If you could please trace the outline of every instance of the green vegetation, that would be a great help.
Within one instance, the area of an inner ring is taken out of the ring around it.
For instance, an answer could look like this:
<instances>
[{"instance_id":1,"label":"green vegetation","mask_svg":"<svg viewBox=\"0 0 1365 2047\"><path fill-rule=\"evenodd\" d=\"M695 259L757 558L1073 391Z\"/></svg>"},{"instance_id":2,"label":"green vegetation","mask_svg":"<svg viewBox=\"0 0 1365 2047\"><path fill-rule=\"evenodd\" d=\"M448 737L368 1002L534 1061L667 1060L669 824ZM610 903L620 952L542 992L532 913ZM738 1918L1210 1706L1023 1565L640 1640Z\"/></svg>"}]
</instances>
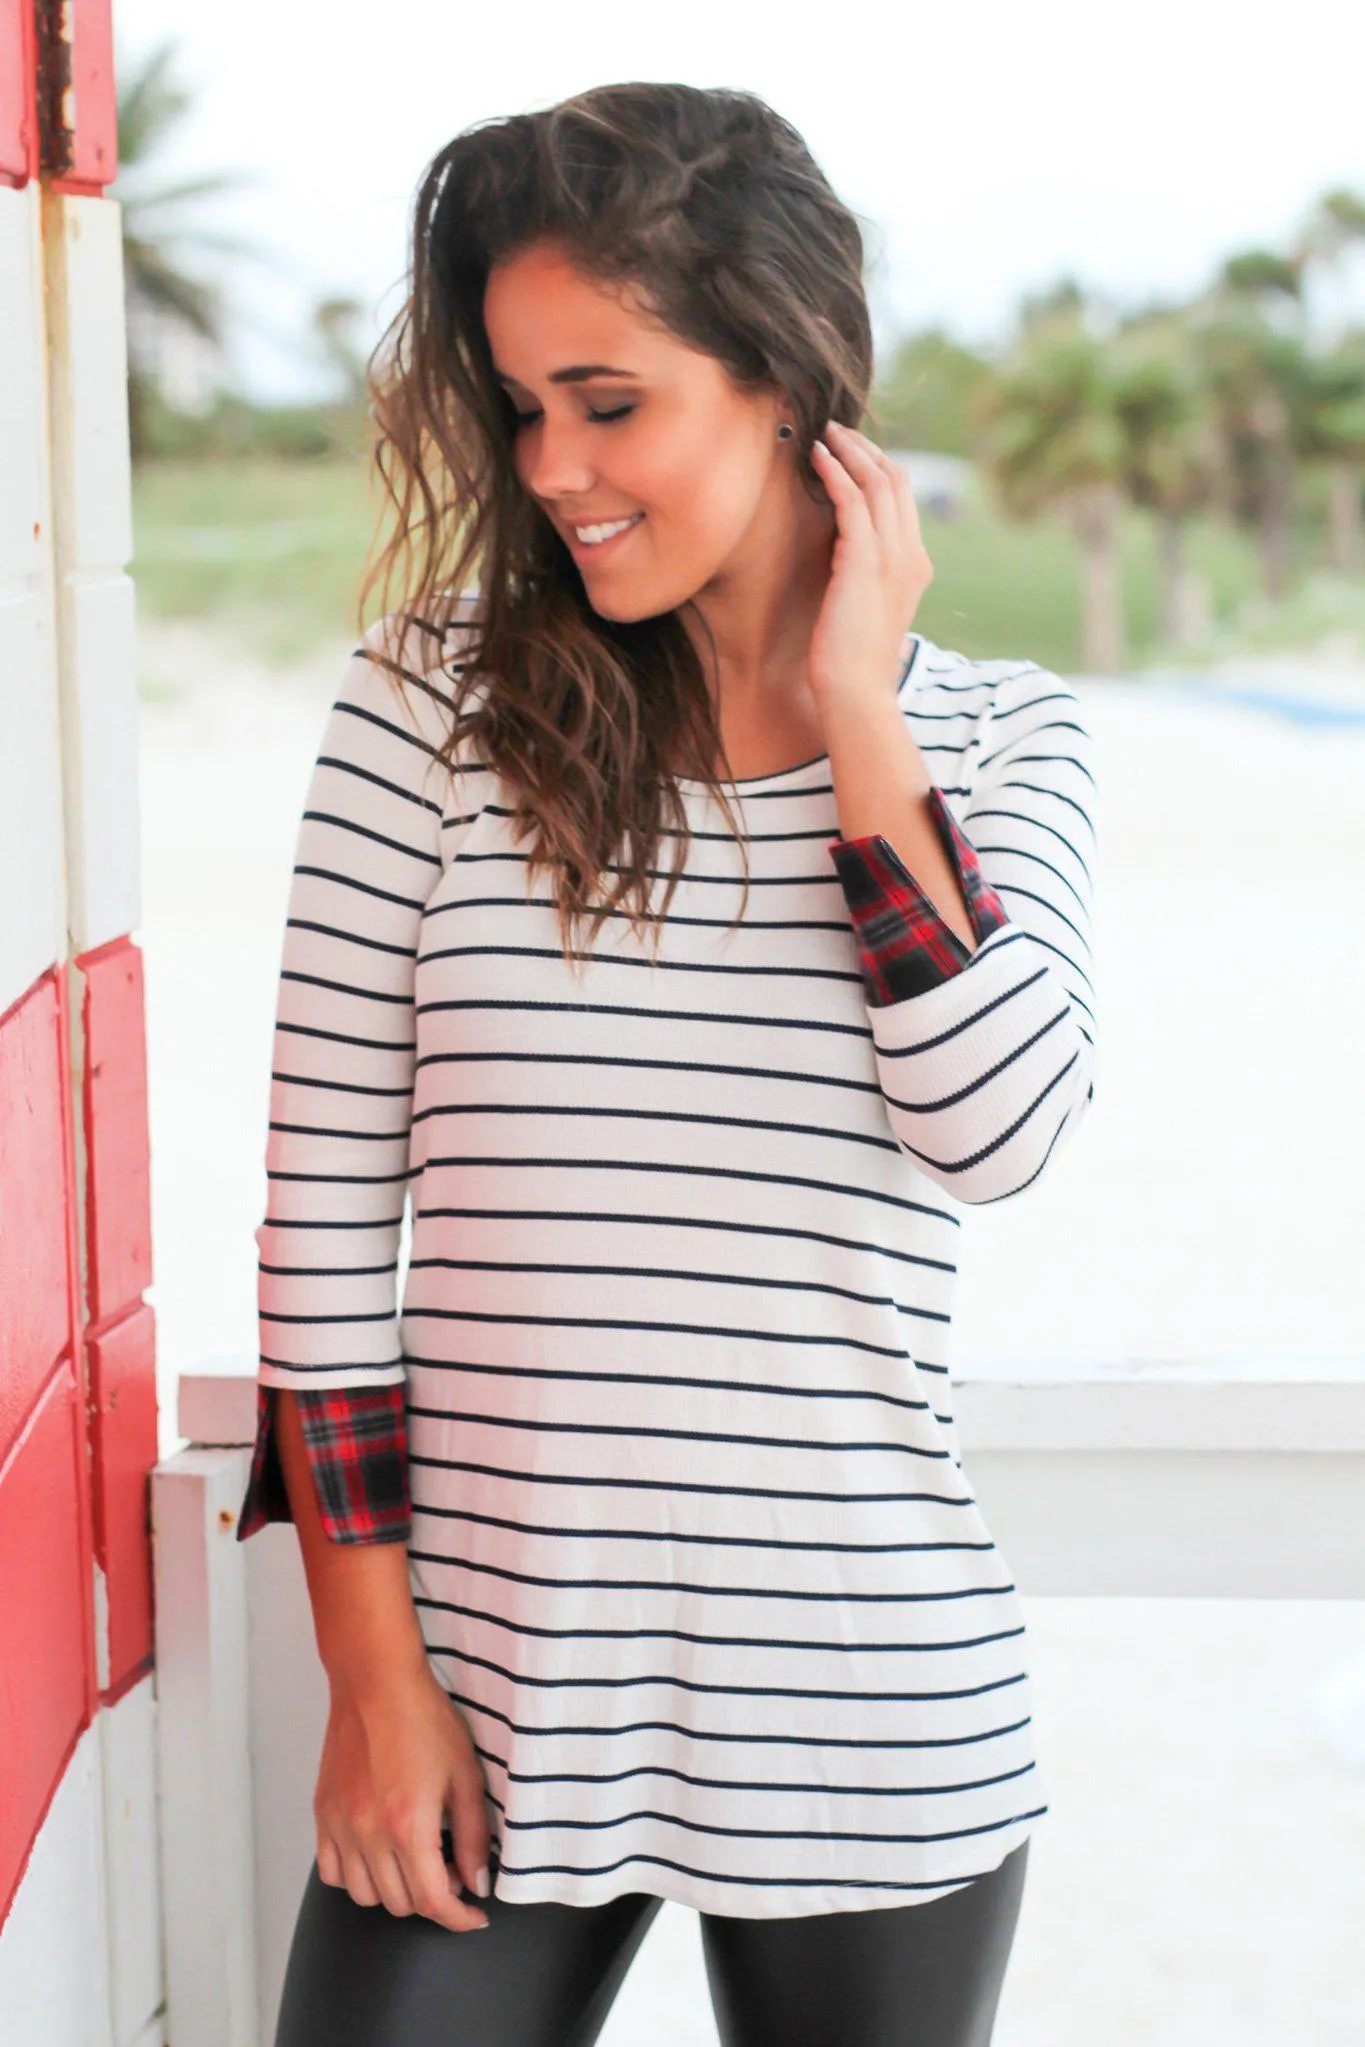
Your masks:
<instances>
[{"instance_id":1,"label":"green vegetation","mask_svg":"<svg viewBox=\"0 0 1365 2047\"><path fill-rule=\"evenodd\" d=\"M1001 512L1021 525L1063 521L1073 543L1082 668L1112 674L1133 666L1153 638L1192 659L1228 606L1229 588L1207 559L1231 563L1212 528L1253 546L1261 594L1272 609L1284 609L1305 575L1355 587L1365 573L1365 328L1327 337L1312 330L1307 282L1365 241L1365 198L1340 189L1321 196L1286 251L1244 250L1227 257L1207 286L1182 305L1149 305L1120 318L1092 301L1072 277L1023 302L1012 339L996 356L976 358L938 330L904 337L885 366L869 414L883 443L968 456ZM1155 531L1155 564L1136 587L1134 512L1145 514Z\"/></svg>"},{"instance_id":2,"label":"green vegetation","mask_svg":"<svg viewBox=\"0 0 1365 2047\"><path fill-rule=\"evenodd\" d=\"M358 460L301 461L270 457L143 463L134 471L134 573L141 610L155 618L201 622L269 661L286 664L305 655L319 640L353 632L360 573L375 521L364 468Z\"/></svg>"},{"instance_id":3,"label":"green vegetation","mask_svg":"<svg viewBox=\"0 0 1365 2047\"><path fill-rule=\"evenodd\" d=\"M135 557L132 565L142 610L153 618L200 621L269 662L298 660L322 639L351 633L362 565L371 538L375 510L360 459L304 461L274 458L144 462L134 474ZM1075 542L1061 519L1009 522L978 484L958 520L921 515L935 576L915 621L937 642L979 657L1021 654L1064 672L1081 666L1079 585ZM1365 589L1345 604L1328 584L1261 619L1255 551L1245 539L1210 520L1197 522L1189 537L1189 561L1205 575L1215 600L1215 619L1230 644L1275 644L1275 628L1365 624ZM1160 634L1158 533L1152 517L1134 509L1123 519L1121 553L1125 621L1135 664L1175 657Z\"/></svg>"}]
</instances>

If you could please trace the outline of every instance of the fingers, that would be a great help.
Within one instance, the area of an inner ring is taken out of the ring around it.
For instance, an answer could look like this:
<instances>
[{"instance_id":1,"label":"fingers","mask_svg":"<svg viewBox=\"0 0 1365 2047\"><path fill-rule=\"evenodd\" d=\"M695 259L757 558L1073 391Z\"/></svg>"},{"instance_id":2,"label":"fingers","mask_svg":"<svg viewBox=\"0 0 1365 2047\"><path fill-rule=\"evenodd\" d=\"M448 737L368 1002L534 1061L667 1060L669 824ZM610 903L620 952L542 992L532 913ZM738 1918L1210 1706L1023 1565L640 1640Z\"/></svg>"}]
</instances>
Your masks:
<instances>
[{"instance_id":1,"label":"fingers","mask_svg":"<svg viewBox=\"0 0 1365 2047\"><path fill-rule=\"evenodd\" d=\"M393 1916L402 1917L412 1916L415 1908L404 1874L398 1846L394 1843L370 1844L366 1857L371 1876L384 1906Z\"/></svg>"},{"instance_id":2,"label":"fingers","mask_svg":"<svg viewBox=\"0 0 1365 2047\"><path fill-rule=\"evenodd\" d=\"M470 1767L456 1770L449 1781L446 1801L458 1870L467 1889L478 1895L481 1874L486 1878L490 1840L485 1797L485 1782L478 1761L471 1756Z\"/></svg>"},{"instance_id":3,"label":"fingers","mask_svg":"<svg viewBox=\"0 0 1365 2047\"><path fill-rule=\"evenodd\" d=\"M381 1897L365 1856L354 1841L347 1840L337 1844L341 1867L341 1885L359 1905L372 1906L381 1903Z\"/></svg>"},{"instance_id":4,"label":"fingers","mask_svg":"<svg viewBox=\"0 0 1365 2047\"><path fill-rule=\"evenodd\" d=\"M884 545L893 550L901 548L906 538L904 507L894 479L903 472L865 437L832 420L827 428L828 445L861 492L873 529Z\"/></svg>"},{"instance_id":5,"label":"fingers","mask_svg":"<svg viewBox=\"0 0 1365 2047\"><path fill-rule=\"evenodd\" d=\"M409 1832L402 1838L375 1838L362 1845L358 1837L345 1836L340 1842L330 1833L319 1832L317 1857L320 1879L334 1887L346 1889L355 1902L366 1907L381 1905L394 1916L407 1917L419 1913L454 1931L473 1930L487 1925L487 1916L473 1906L462 1902L439 1848L439 1815L434 1811L429 1829Z\"/></svg>"},{"instance_id":6,"label":"fingers","mask_svg":"<svg viewBox=\"0 0 1365 2047\"><path fill-rule=\"evenodd\" d=\"M345 1888L345 1878L340 1850L331 1833L319 1827L318 1834L316 1856L320 1878L325 1883L334 1887Z\"/></svg>"},{"instance_id":7,"label":"fingers","mask_svg":"<svg viewBox=\"0 0 1365 2047\"><path fill-rule=\"evenodd\" d=\"M488 1919L478 1908L460 1901L458 1875L445 1861L441 1852L438 1833L433 1826L432 1832L408 1847L404 1864L407 1886L416 1911L451 1930L462 1931L487 1926Z\"/></svg>"},{"instance_id":8,"label":"fingers","mask_svg":"<svg viewBox=\"0 0 1365 2047\"><path fill-rule=\"evenodd\" d=\"M856 487L863 491L869 504L875 507L876 530L885 547L888 563L897 566L907 579L912 610L933 579L933 566L924 545L916 502L905 468L865 436L831 421L828 431L838 445L839 455Z\"/></svg>"},{"instance_id":9,"label":"fingers","mask_svg":"<svg viewBox=\"0 0 1365 2047\"><path fill-rule=\"evenodd\" d=\"M812 462L834 505L840 533L851 538L870 539L875 537L876 531L867 500L854 477L823 441L817 439L812 446Z\"/></svg>"}]
</instances>

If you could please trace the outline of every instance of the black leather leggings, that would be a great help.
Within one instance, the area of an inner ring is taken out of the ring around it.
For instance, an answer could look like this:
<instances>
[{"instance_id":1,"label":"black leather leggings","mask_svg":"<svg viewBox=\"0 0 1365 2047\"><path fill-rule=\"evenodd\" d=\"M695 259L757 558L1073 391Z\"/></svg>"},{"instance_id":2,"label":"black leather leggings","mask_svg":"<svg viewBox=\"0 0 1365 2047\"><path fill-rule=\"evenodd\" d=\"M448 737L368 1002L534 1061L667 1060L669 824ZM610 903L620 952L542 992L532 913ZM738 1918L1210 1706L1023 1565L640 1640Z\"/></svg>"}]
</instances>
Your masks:
<instances>
[{"instance_id":1,"label":"black leather leggings","mask_svg":"<svg viewBox=\"0 0 1365 2047\"><path fill-rule=\"evenodd\" d=\"M422 1916L401 1917L356 1903L343 1888L323 1884L314 1863L302 1902L288 1963L275 2047L592 2047L662 1899L633 1892L597 1906L479 1900L490 1934L451 1931ZM988 2047L1021 1901L1029 1843L1026 1838L994 1871L926 1903L775 1919L699 1915L708 1984L721 2047Z\"/></svg>"}]
</instances>

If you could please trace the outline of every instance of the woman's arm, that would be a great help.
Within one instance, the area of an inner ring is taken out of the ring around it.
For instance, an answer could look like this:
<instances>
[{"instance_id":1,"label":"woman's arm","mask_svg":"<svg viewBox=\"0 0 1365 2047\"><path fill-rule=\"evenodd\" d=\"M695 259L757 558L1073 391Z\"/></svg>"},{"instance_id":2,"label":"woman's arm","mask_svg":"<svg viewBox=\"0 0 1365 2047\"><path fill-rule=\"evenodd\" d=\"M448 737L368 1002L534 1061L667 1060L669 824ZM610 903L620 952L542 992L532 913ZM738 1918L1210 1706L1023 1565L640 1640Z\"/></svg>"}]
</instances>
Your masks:
<instances>
[{"instance_id":1,"label":"woman's arm","mask_svg":"<svg viewBox=\"0 0 1365 2047\"><path fill-rule=\"evenodd\" d=\"M449 1812L457 1869L474 1891L487 1850L486 1788L470 1732L427 1664L407 1578L405 1441L401 1405L406 1375L397 1295L399 1242L412 1163L416 964L425 907L443 872L443 828L457 794L436 754L448 728L446 694L424 678L424 650L396 649L388 620L369 628L345 670L322 737L301 819L283 943L271 1068L266 1215L259 1229L261 1489L239 1532L279 1514L281 1486L300 1537L317 1640L330 1685L330 1713L315 1797L320 1875L364 1903L428 1915L455 1930L485 1923L476 1906L460 1903L441 1855L441 1815ZM412 672L412 688L397 692L378 658L392 650Z\"/></svg>"},{"instance_id":2,"label":"woman's arm","mask_svg":"<svg viewBox=\"0 0 1365 2047\"><path fill-rule=\"evenodd\" d=\"M980 759L960 826L940 795L923 800L920 766L914 760L899 776L913 796L902 802L894 789L880 811L866 790L880 790L890 745L868 752L868 720L828 725L842 812L862 834L831 845L857 935L880 1081L893 1137L928 1175L964 1203L987 1203L1015 1194L1035 1181L1085 1114L1096 1078L1095 997L1092 939L1095 751L1074 686L1028 662L1000 682L978 732ZM904 852L875 823L882 814L900 834ZM975 944L964 945L958 927L970 928Z\"/></svg>"},{"instance_id":3,"label":"woman's arm","mask_svg":"<svg viewBox=\"0 0 1365 2047\"><path fill-rule=\"evenodd\" d=\"M381 1904L399 1917L418 1912L455 1931L487 1925L486 1915L459 1900L459 1887L440 1855L441 1818L448 1813L458 1874L467 1890L486 1896L489 1835L482 1769L468 1727L431 1672L410 1589L406 1545L393 1542L335 1543L324 1529L294 1396L276 1394L276 1432L282 1470L302 1553L319 1653L329 1679L330 1711L314 1799L319 1875L365 1905Z\"/></svg>"}]
</instances>

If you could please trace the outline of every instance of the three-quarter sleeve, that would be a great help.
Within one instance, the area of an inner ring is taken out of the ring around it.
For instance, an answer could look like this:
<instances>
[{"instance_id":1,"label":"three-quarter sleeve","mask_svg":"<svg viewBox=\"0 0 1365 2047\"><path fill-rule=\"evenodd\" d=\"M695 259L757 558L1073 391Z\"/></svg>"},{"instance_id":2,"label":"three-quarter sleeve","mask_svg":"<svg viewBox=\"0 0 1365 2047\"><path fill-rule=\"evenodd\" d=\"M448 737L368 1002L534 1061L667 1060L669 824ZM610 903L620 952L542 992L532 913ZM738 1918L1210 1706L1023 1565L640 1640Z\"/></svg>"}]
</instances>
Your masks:
<instances>
[{"instance_id":1,"label":"three-quarter sleeve","mask_svg":"<svg viewBox=\"0 0 1365 2047\"><path fill-rule=\"evenodd\" d=\"M829 846L857 937L861 973L870 1005L881 1006L924 992L964 968L972 955L882 834L833 841ZM1003 904L982 873L976 852L954 819L941 790L935 784L929 792L929 809L941 842L957 876L967 908L970 925L978 945L1007 921Z\"/></svg>"},{"instance_id":2,"label":"three-quarter sleeve","mask_svg":"<svg viewBox=\"0 0 1365 2047\"><path fill-rule=\"evenodd\" d=\"M1058 676L1031 665L1002 679L974 737L975 768L960 821L936 787L932 812L959 877L978 944L971 952L946 924L885 839L837 841L830 846L854 927L881 1090L894 1140L927 1174L964 1203L986 1203L1019 1192L1039 1176L1093 1099L1096 1051L1092 936L1095 829L1093 746L1075 689Z\"/></svg>"},{"instance_id":3,"label":"three-quarter sleeve","mask_svg":"<svg viewBox=\"0 0 1365 2047\"><path fill-rule=\"evenodd\" d=\"M376 1388L303 1391L294 1394L322 1525L329 1539L339 1543L409 1540L411 1529L405 1402L402 1386L385 1385ZM277 1432L279 1388L258 1383L255 1443L249 1481L238 1524L238 1539L245 1539L270 1522L294 1520L279 1456Z\"/></svg>"},{"instance_id":4,"label":"three-quarter sleeve","mask_svg":"<svg viewBox=\"0 0 1365 2047\"><path fill-rule=\"evenodd\" d=\"M450 776L436 756L444 728L437 707L443 694L417 674L404 696L374 655L389 622L381 620L350 657L325 726L302 813L288 903L275 1018L266 1158L266 1214L257 1231L259 1332L258 1423L251 1477L238 1526L239 1538L289 1514L275 1439L275 1390L296 1392L324 1525L335 1541L396 1539L407 1532L408 1502L404 1407L405 1372L398 1317L398 1254L407 1193L415 1068L415 963L424 910L442 872L442 827L449 810Z\"/></svg>"}]
</instances>

